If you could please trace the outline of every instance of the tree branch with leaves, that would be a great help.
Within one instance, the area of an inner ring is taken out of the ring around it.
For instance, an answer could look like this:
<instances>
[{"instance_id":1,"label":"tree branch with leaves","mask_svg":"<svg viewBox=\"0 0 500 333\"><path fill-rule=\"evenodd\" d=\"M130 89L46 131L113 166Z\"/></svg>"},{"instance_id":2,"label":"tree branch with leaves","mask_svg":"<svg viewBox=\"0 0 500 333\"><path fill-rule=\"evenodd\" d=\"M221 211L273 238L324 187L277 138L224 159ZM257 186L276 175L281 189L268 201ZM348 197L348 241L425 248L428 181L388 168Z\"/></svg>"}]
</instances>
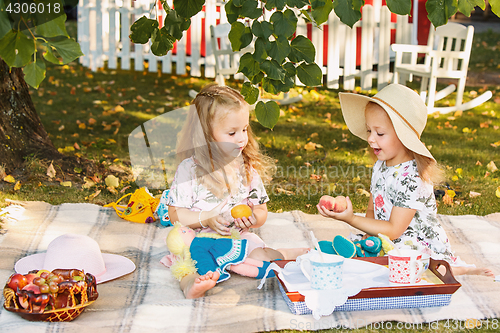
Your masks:
<instances>
[{"instance_id":1,"label":"tree branch with leaves","mask_svg":"<svg viewBox=\"0 0 500 333\"><path fill-rule=\"evenodd\" d=\"M361 8L365 2L360 0L231 0L224 5L227 19L231 26L229 37L233 51L240 51L254 41L254 52L248 52L241 57L238 72L243 74L250 80L244 83L241 91L248 103L252 104L256 102L259 95L258 85L267 92L276 95L282 92L287 92L294 86L297 78L303 85L311 87L321 85L322 81L322 69L314 62L316 49L311 41L303 36L296 36L297 24L300 18L318 27L326 22L332 11L347 25L352 28L361 18ZM174 0L172 9L165 0L160 0L166 12L164 26L160 29L157 20L143 16L131 26L130 39L135 43L145 44L151 40L151 51L158 56L163 56L173 48L174 43L182 38L183 32L189 28L191 18L202 10L205 0ZM446 24L449 18L459 11L468 16L475 7L485 8L485 0L427 0L426 5L429 19L435 27ZM257 118L264 127L273 128L279 118L279 106L273 101L265 103L259 100L255 109ZM411 15L412 0L387 0L387 6L391 12L401 15ZM500 11L500 0L489 0L493 11L497 16ZM272 12L269 21L264 20L264 9Z\"/></svg>"}]
</instances>

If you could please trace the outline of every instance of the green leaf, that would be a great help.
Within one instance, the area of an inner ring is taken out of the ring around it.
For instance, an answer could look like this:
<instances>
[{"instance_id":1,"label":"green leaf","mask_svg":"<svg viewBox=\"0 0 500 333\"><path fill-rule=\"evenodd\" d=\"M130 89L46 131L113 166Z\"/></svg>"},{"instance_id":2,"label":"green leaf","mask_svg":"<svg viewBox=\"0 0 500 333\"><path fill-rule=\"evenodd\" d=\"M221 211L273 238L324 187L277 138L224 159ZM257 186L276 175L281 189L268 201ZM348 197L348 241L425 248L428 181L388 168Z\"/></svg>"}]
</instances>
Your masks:
<instances>
[{"instance_id":1,"label":"green leaf","mask_svg":"<svg viewBox=\"0 0 500 333\"><path fill-rule=\"evenodd\" d=\"M306 0L287 0L287 2L288 6L292 8L294 7L300 9L304 7L309 5L309 2Z\"/></svg>"},{"instance_id":2,"label":"green leaf","mask_svg":"<svg viewBox=\"0 0 500 333\"><path fill-rule=\"evenodd\" d=\"M465 16L470 17L471 13L474 9L477 6L481 8L483 11L485 8L485 1L483 0L458 0L458 11L459 11L465 15Z\"/></svg>"},{"instance_id":3,"label":"green leaf","mask_svg":"<svg viewBox=\"0 0 500 333\"><path fill-rule=\"evenodd\" d=\"M242 87L241 94L245 97L245 101L249 104L251 105L256 103L258 99L259 95L259 89L255 87L249 82L245 82Z\"/></svg>"},{"instance_id":4,"label":"green leaf","mask_svg":"<svg viewBox=\"0 0 500 333\"><path fill-rule=\"evenodd\" d=\"M260 37L256 39L254 46L255 46L255 50L253 54L253 57L257 62L261 63L265 60L267 59L268 55L266 49L266 45L271 43L267 40Z\"/></svg>"},{"instance_id":5,"label":"green leaf","mask_svg":"<svg viewBox=\"0 0 500 333\"><path fill-rule=\"evenodd\" d=\"M66 28L65 24L66 20L66 15L59 15L54 19L43 23L36 26L36 34L46 37L53 37L62 36L69 37Z\"/></svg>"},{"instance_id":6,"label":"green leaf","mask_svg":"<svg viewBox=\"0 0 500 333\"><path fill-rule=\"evenodd\" d=\"M83 55L79 44L74 40L70 38L54 41L48 41L47 43L49 47L53 50L55 49L62 58L62 64L66 64L74 60Z\"/></svg>"},{"instance_id":7,"label":"green leaf","mask_svg":"<svg viewBox=\"0 0 500 333\"><path fill-rule=\"evenodd\" d=\"M277 61L281 65L285 59L289 54L291 49L289 42L287 38L281 35L279 35L277 39L275 41L271 42L271 47L268 53L270 57Z\"/></svg>"},{"instance_id":8,"label":"green leaf","mask_svg":"<svg viewBox=\"0 0 500 333\"><path fill-rule=\"evenodd\" d=\"M426 9L428 13L428 17L432 24L436 27L446 24L448 22L448 18L455 14L458 9L457 4L457 0L428 0L426 3Z\"/></svg>"},{"instance_id":9,"label":"green leaf","mask_svg":"<svg viewBox=\"0 0 500 333\"><path fill-rule=\"evenodd\" d=\"M497 16L500 17L500 0L489 0L489 3L491 7L492 12ZM484 10L484 7L480 7L483 8Z\"/></svg>"},{"instance_id":10,"label":"green leaf","mask_svg":"<svg viewBox=\"0 0 500 333\"><path fill-rule=\"evenodd\" d=\"M278 11L272 14L270 20L273 24L274 32L276 36L283 36L287 38L291 37L296 32L297 24L298 19L293 11L288 9L283 13Z\"/></svg>"},{"instance_id":11,"label":"green leaf","mask_svg":"<svg viewBox=\"0 0 500 333\"><path fill-rule=\"evenodd\" d=\"M174 37L168 34L168 33L164 26L163 28L155 30L152 34L151 41L152 41L151 48L152 53L157 56L162 56L167 54L173 47L175 41L176 41Z\"/></svg>"},{"instance_id":12,"label":"green leaf","mask_svg":"<svg viewBox=\"0 0 500 333\"><path fill-rule=\"evenodd\" d=\"M12 29L7 12L5 10L5 4L3 0L0 0L0 39L2 38Z\"/></svg>"},{"instance_id":13,"label":"green leaf","mask_svg":"<svg viewBox=\"0 0 500 333\"><path fill-rule=\"evenodd\" d=\"M282 11L283 10L285 5L286 5L286 0L267 0L265 7L267 10L271 10L275 8L280 11Z\"/></svg>"},{"instance_id":14,"label":"green leaf","mask_svg":"<svg viewBox=\"0 0 500 333\"><path fill-rule=\"evenodd\" d=\"M296 68L294 64L290 62L286 62L283 66L286 72L286 76L289 77L294 78L297 73L297 72Z\"/></svg>"},{"instance_id":15,"label":"green leaf","mask_svg":"<svg viewBox=\"0 0 500 333\"><path fill-rule=\"evenodd\" d=\"M31 61L33 53L35 52L35 48L34 41L30 39L23 33L19 31L10 30L0 41L0 57L6 62L9 67L24 67Z\"/></svg>"},{"instance_id":16,"label":"green leaf","mask_svg":"<svg viewBox=\"0 0 500 333\"><path fill-rule=\"evenodd\" d=\"M195 15L202 10L204 3L205 5L205 0L174 0L173 3L175 9L180 16L184 18L190 18Z\"/></svg>"},{"instance_id":17,"label":"green leaf","mask_svg":"<svg viewBox=\"0 0 500 333\"><path fill-rule=\"evenodd\" d=\"M257 119L261 125L272 130L277 123L279 119L280 111L278 104L274 101L270 101L266 103L259 101L256 106L255 111Z\"/></svg>"},{"instance_id":18,"label":"green leaf","mask_svg":"<svg viewBox=\"0 0 500 333\"><path fill-rule=\"evenodd\" d=\"M243 5L246 0L233 0L233 2L234 6L238 7L242 7Z\"/></svg>"},{"instance_id":19,"label":"green leaf","mask_svg":"<svg viewBox=\"0 0 500 333\"><path fill-rule=\"evenodd\" d=\"M266 74L269 79L278 80L283 82L286 74L286 72L280 64L273 59L269 60L267 60L263 62L260 66L260 67L265 74Z\"/></svg>"},{"instance_id":20,"label":"green leaf","mask_svg":"<svg viewBox=\"0 0 500 333\"><path fill-rule=\"evenodd\" d=\"M336 0L334 4L334 8L335 12L342 22L352 28L355 23L361 19L360 9L363 3L363 0Z\"/></svg>"},{"instance_id":21,"label":"green leaf","mask_svg":"<svg viewBox=\"0 0 500 333\"><path fill-rule=\"evenodd\" d=\"M241 8L241 14L242 16L247 17L251 19L256 19L263 15L263 11L262 8L258 8L258 1L254 0L246 0Z\"/></svg>"},{"instance_id":22,"label":"green leaf","mask_svg":"<svg viewBox=\"0 0 500 333\"><path fill-rule=\"evenodd\" d=\"M185 19L179 16L175 10L170 10L167 15L164 21L164 27L167 33L175 38L175 39L180 40L183 36L183 32L189 28L191 21L190 19Z\"/></svg>"},{"instance_id":23,"label":"green leaf","mask_svg":"<svg viewBox=\"0 0 500 333\"><path fill-rule=\"evenodd\" d=\"M411 0L386 0L387 5L390 11L393 13L400 15L409 15L411 14L412 2Z\"/></svg>"},{"instance_id":24,"label":"green leaf","mask_svg":"<svg viewBox=\"0 0 500 333\"><path fill-rule=\"evenodd\" d=\"M42 81L44 80L46 72L46 68L45 63L41 60L37 60L39 61L29 63L28 65L23 68L24 75L24 80L31 86L37 89Z\"/></svg>"},{"instance_id":25,"label":"green leaf","mask_svg":"<svg viewBox=\"0 0 500 333\"><path fill-rule=\"evenodd\" d=\"M233 0L230 0L225 6L226 16L228 20L228 23L232 24L232 23L236 22L239 17L241 14L241 7L239 7L235 6Z\"/></svg>"},{"instance_id":26,"label":"green leaf","mask_svg":"<svg viewBox=\"0 0 500 333\"><path fill-rule=\"evenodd\" d=\"M300 35L292 40L291 45L291 51L288 57L292 62L298 63L305 60L308 64L314 62L315 58L315 48L311 41L305 36Z\"/></svg>"},{"instance_id":27,"label":"green leaf","mask_svg":"<svg viewBox=\"0 0 500 333\"><path fill-rule=\"evenodd\" d=\"M322 84L322 71L318 65L314 63L312 64L307 64L303 63L298 66L297 71L297 75L300 81L305 85L310 87L317 86Z\"/></svg>"},{"instance_id":28,"label":"green leaf","mask_svg":"<svg viewBox=\"0 0 500 333\"><path fill-rule=\"evenodd\" d=\"M231 43L232 51L239 51L244 48L248 46L252 42L253 36L250 28L245 26L242 22L235 22L231 25L231 29L228 36Z\"/></svg>"},{"instance_id":29,"label":"green leaf","mask_svg":"<svg viewBox=\"0 0 500 333\"><path fill-rule=\"evenodd\" d=\"M238 72L240 72L244 74L247 78L251 79L261 71L260 66L258 62L254 60L253 56L249 53L245 53L240 59L240 62Z\"/></svg>"},{"instance_id":30,"label":"green leaf","mask_svg":"<svg viewBox=\"0 0 500 333\"><path fill-rule=\"evenodd\" d=\"M281 92L287 92L292 88L295 86L293 78L286 76L285 77L284 82L277 80L273 80L268 78L264 78L262 85L263 89L268 92L276 95L280 93Z\"/></svg>"},{"instance_id":31,"label":"green leaf","mask_svg":"<svg viewBox=\"0 0 500 333\"><path fill-rule=\"evenodd\" d=\"M252 33L257 37L268 39L273 33L273 25L270 23L266 21L261 22L259 21L254 21L252 25Z\"/></svg>"},{"instance_id":32,"label":"green leaf","mask_svg":"<svg viewBox=\"0 0 500 333\"><path fill-rule=\"evenodd\" d=\"M269 79L268 77L264 77L263 81L262 82L262 88L267 92L274 95L278 95L280 92L281 81L277 80Z\"/></svg>"},{"instance_id":33,"label":"green leaf","mask_svg":"<svg viewBox=\"0 0 500 333\"><path fill-rule=\"evenodd\" d=\"M333 8L333 4L332 0L325 0L323 5L322 6L314 7L313 8L311 12L312 17L313 17L315 22L318 26L326 22ZM407 0L410 1L412 0Z\"/></svg>"},{"instance_id":34,"label":"green leaf","mask_svg":"<svg viewBox=\"0 0 500 333\"><path fill-rule=\"evenodd\" d=\"M63 64L61 60L60 60L53 54L53 50L47 45L48 46L47 49L43 54L44 59L50 62L58 65L62 65Z\"/></svg>"},{"instance_id":35,"label":"green leaf","mask_svg":"<svg viewBox=\"0 0 500 333\"><path fill-rule=\"evenodd\" d=\"M129 37L133 43L137 43L144 44L148 42L153 32L158 29L158 25L159 25L157 20L148 19L146 16L143 16L133 23L131 27L131 33Z\"/></svg>"},{"instance_id":36,"label":"green leaf","mask_svg":"<svg viewBox=\"0 0 500 333\"><path fill-rule=\"evenodd\" d=\"M263 79L265 74L261 71L259 73L254 76L251 80L251 83L257 85L260 83L261 83L262 79Z\"/></svg>"}]
</instances>

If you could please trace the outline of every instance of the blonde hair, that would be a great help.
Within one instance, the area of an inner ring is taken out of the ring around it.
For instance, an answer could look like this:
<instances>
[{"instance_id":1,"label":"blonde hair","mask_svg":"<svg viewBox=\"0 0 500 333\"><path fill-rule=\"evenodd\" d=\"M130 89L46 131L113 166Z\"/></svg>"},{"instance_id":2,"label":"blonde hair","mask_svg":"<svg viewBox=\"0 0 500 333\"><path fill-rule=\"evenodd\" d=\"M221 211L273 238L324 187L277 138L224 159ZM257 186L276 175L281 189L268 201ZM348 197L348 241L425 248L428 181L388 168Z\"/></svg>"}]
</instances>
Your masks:
<instances>
[{"instance_id":1,"label":"blonde hair","mask_svg":"<svg viewBox=\"0 0 500 333\"><path fill-rule=\"evenodd\" d=\"M240 164L237 169L246 184L249 184L252 179L251 168L255 169L265 183L269 182L275 170L274 163L272 159L261 154L258 143L255 138L250 125L247 130L248 142L239 159L231 162L222 152L218 146L213 135L214 120L223 118L227 113L241 110L250 107L240 93L229 87L212 84L203 88L193 101L196 110L190 110L184 127L179 135L177 146L178 164L187 158L194 157L196 165L196 175L199 183L203 185L218 198L224 197L226 193L234 193L238 188L236 180L237 175L233 168L226 166L233 166L239 162ZM224 115L221 110L226 110Z\"/></svg>"},{"instance_id":2,"label":"blonde hair","mask_svg":"<svg viewBox=\"0 0 500 333\"><path fill-rule=\"evenodd\" d=\"M426 156L421 155L405 147L408 154L416 161L417 167L418 172L421 179L425 182L432 184L437 184L441 183L444 179L444 170L435 160L430 158ZM380 107L385 113L385 110L378 104L371 101L366 104L365 110L371 105ZM370 154L375 161L377 160L377 156L370 150Z\"/></svg>"},{"instance_id":3,"label":"blonde hair","mask_svg":"<svg viewBox=\"0 0 500 333\"><path fill-rule=\"evenodd\" d=\"M186 244L184 242L179 231L182 226L179 222L175 222L173 227L170 231L166 238L166 245L170 252L178 257L178 259L170 268L173 275L176 278L180 281L184 276L197 272L196 266L196 262L191 257L190 251L190 247Z\"/></svg>"}]
</instances>

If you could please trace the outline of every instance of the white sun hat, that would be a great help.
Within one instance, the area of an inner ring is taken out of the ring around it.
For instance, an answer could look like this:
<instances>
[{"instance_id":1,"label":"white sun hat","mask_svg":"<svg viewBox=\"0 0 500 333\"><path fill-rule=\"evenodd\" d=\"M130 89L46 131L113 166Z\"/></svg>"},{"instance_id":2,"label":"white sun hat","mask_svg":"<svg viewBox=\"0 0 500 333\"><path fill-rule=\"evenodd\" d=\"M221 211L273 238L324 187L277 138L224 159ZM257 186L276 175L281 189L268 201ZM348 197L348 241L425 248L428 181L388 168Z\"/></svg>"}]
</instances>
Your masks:
<instances>
[{"instance_id":1,"label":"white sun hat","mask_svg":"<svg viewBox=\"0 0 500 333\"><path fill-rule=\"evenodd\" d=\"M366 127L365 110L366 106L369 102L373 102L381 106L387 113L391 120L396 133L402 144L411 151L430 158L434 160L434 158L420 138L427 121L427 108L424 102L416 92L406 86L398 84L390 84L382 89L372 97L351 93L339 93L339 98L344 119L349 130L355 135L366 141L368 136Z\"/></svg>"},{"instance_id":2,"label":"white sun hat","mask_svg":"<svg viewBox=\"0 0 500 333\"><path fill-rule=\"evenodd\" d=\"M15 265L15 272L22 274L26 274L30 271L35 270L46 270L51 271L55 269L78 269L95 276L97 283L101 283L109 281L130 273L136 269L135 264L129 259L123 256L109 253L102 253L98 244L95 240L85 235L71 234L65 234L56 238L50 242L45 253L39 253L27 256L17 261Z\"/></svg>"}]
</instances>

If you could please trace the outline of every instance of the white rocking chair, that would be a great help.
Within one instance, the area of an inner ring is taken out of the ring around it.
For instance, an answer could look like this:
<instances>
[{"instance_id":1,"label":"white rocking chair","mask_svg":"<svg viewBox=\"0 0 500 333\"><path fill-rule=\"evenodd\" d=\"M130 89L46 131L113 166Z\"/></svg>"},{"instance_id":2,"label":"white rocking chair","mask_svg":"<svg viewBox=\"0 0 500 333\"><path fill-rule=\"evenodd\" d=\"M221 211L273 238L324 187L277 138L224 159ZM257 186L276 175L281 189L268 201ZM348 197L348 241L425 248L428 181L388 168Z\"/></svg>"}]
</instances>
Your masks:
<instances>
[{"instance_id":1,"label":"white rocking chair","mask_svg":"<svg viewBox=\"0 0 500 333\"><path fill-rule=\"evenodd\" d=\"M233 52L228 36L232 26L228 23L225 23L214 26L210 25L211 40L211 44L215 60L215 81L220 85L225 85L225 78L231 75L237 75L239 64L239 60L242 55L248 52L253 52L253 46L249 46L239 51ZM272 99L281 105L288 105L302 100L302 95L289 98L286 92L283 99ZM189 95L190 97L195 98L197 93L195 90L190 90ZM258 99L264 101L270 101L269 100Z\"/></svg>"},{"instance_id":2,"label":"white rocking chair","mask_svg":"<svg viewBox=\"0 0 500 333\"><path fill-rule=\"evenodd\" d=\"M438 112L445 113L473 108L483 103L492 97L492 93L488 91L466 103L462 103L474 32L474 27L453 23L449 23L436 29L431 25L427 45L392 44L392 49L396 54L394 68L394 83L398 83L400 74L408 75L411 82L414 75L422 77L420 95L428 107L428 113ZM434 107L434 103L452 93L457 89L455 106L443 107ZM440 91L436 92L437 78L458 79L458 89L453 83ZM417 63L418 54L425 54L424 63Z\"/></svg>"}]
</instances>

